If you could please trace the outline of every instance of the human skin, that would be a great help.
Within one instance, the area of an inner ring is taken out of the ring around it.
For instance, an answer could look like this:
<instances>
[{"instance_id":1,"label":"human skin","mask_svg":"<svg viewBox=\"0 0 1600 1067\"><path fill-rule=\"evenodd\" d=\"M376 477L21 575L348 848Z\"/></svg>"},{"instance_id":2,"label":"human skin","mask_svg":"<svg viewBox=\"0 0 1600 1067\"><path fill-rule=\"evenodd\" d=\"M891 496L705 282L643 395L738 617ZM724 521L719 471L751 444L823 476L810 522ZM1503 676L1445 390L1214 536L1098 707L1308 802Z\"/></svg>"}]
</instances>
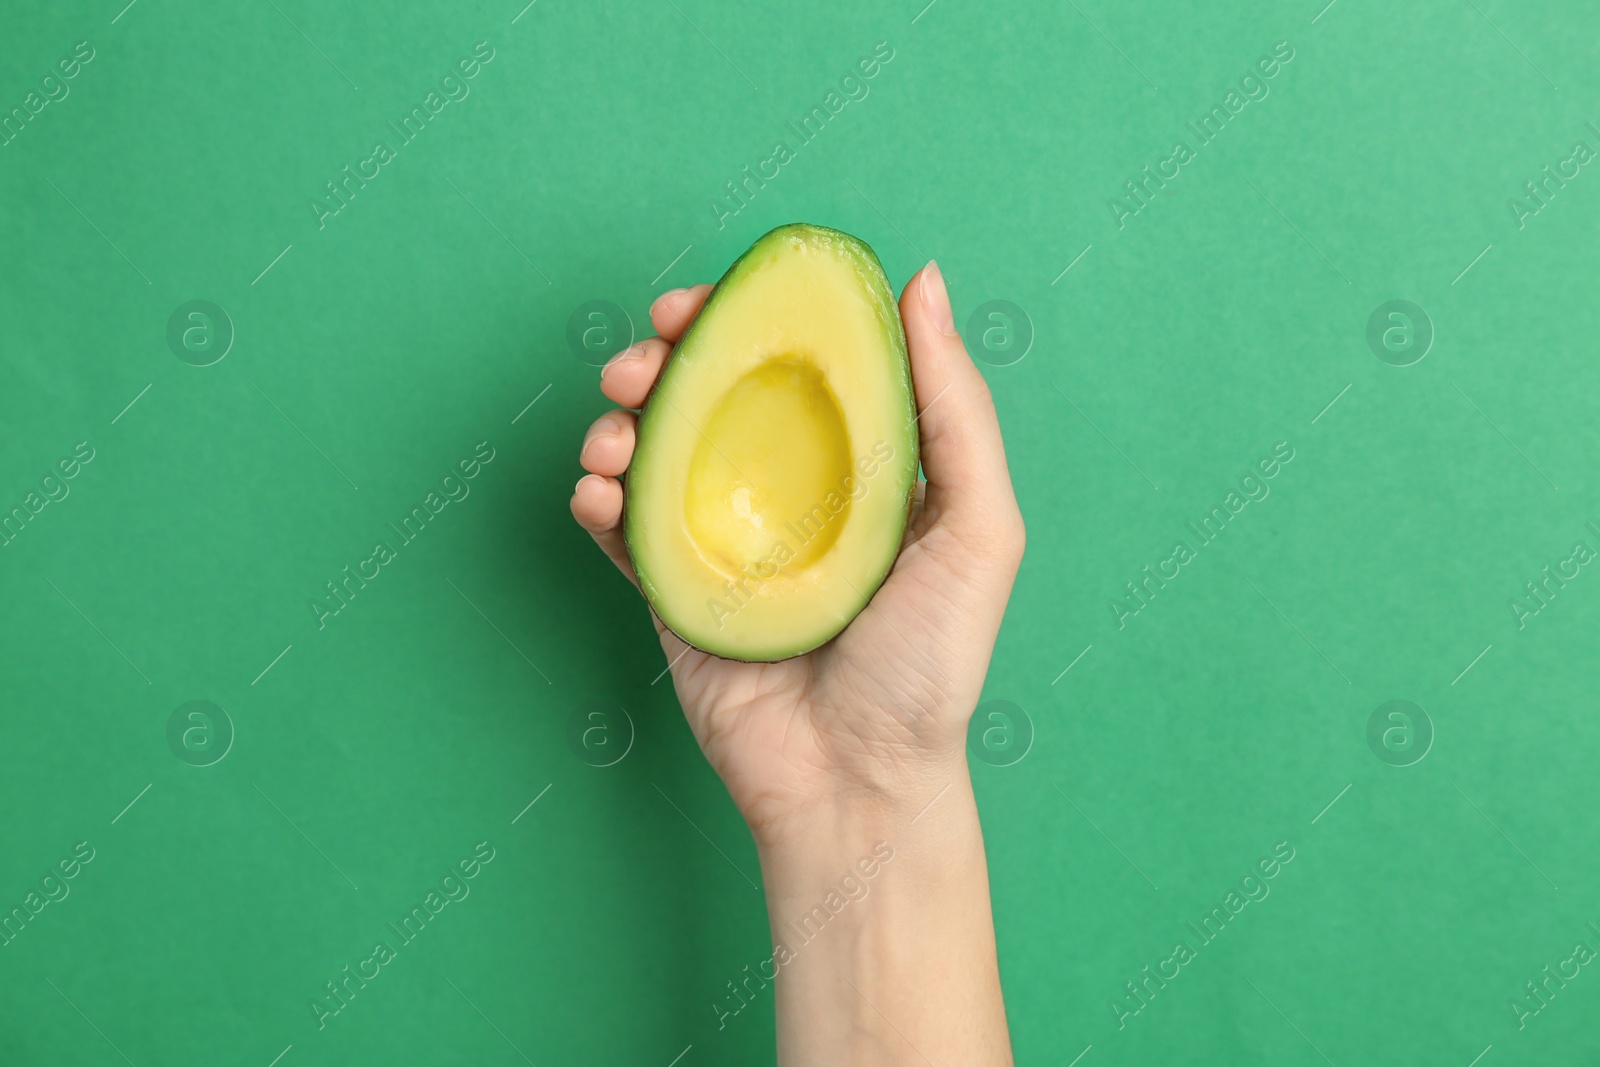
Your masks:
<instances>
[{"instance_id":1,"label":"human skin","mask_svg":"<svg viewBox=\"0 0 1600 1067\"><path fill-rule=\"evenodd\" d=\"M735 663L692 649L654 620L689 726L749 826L757 846L774 940L791 948L791 960L779 953L775 995L779 1064L951 1064L980 1067L1013 1063L996 956L984 846L964 744L1026 540L990 391L956 331L945 284L932 261L910 280L900 299L919 416L925 482L919 482L903 547L886 582L842 634L810 654L776 663ZM635 445L636 411L711 289L700 285L664 293L650 309L658 336L632 345L602 369L601 392L622 407L599 417L584 438L571 512L623 574L637 585L621 535L622 484ZM880 841L894 852L867 883L869 895L844 907L803 946L788 924L814 909L868 858Z\"/></svg>"}]
</instances>

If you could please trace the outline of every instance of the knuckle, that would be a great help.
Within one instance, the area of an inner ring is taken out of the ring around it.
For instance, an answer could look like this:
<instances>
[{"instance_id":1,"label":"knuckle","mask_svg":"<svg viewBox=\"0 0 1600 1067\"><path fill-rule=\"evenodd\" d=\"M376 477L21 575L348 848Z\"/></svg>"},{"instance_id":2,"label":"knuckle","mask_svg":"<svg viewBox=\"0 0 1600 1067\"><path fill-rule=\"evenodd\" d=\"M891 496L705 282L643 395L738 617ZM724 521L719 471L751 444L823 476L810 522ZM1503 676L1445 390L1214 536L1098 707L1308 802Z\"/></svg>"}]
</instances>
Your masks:
<instances>
[{"instance_id":1,"label":"knuckle","mask_svg":"<svg viewBox=\"0 0 1600 1067\"><path fill-rule=\"evenodd\" d=\"M963 552L974 559L1013 568L1019 565L1025 545L1025 529L1019 513L1013 511L1009 516L985 518L962 524L952 532Z\"/></svg>"},{"instance_id":2,"label":"knuckle","mask_svg":"<svg viewBox=\"0 0 1600 1067\"><path fill-rule=\"evenodd\" d=\"M997 407L991 386L985 377L980 373L974 376L976 380L972 388L972 397L981 412L987 415L997 415Z\"/></svg>"},{"instance_id":3,"label":"knuckle","mask_svg":"<svg viewBox=\"0 0 1600 1067\"><path fill-rule=\"evenodd\" d=\"M1025 551L1027 537L1026 524L1019 509L1015 509L1008 525L1008 545L1013 556L1019 563Z\"/></svg>"}]
</instances>

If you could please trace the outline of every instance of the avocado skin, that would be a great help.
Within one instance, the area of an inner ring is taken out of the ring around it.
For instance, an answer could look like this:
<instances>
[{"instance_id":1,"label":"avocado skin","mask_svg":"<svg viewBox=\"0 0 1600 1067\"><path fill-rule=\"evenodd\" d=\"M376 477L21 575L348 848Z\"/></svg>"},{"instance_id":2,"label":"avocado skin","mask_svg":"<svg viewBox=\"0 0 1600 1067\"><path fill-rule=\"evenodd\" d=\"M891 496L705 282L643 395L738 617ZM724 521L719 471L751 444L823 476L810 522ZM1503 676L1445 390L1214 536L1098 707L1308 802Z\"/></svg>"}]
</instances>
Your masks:
<instances>
[{"instance_id":1,"label":"avocado skin","mask_svg":"<svg viewBox=\"0 0 1600 1067\"><path fill-rule=\"evenodd\" d=\"M643 429L658 391L666 380L676 350L691 339L731 282L736 282L746 261L771 242L793 233L824 236L849 248L881 281L887 299L880 315L892 329L889 335L900 392L908 401L908 426L905 440L912 451L912 471L920 472L921 441L907 342L894 291L875 251L867 242L841 230L810 223L792 222L768 230L737 257L711 290L695 318L674 346L639 410L638 440L643 440ZM678 631L655 608L657 600L651 580L640 566L628 520L627 474L623 474L624 502L619 519L625 550L640 587L658 623L689 647L716 658L739 662L776 662L804 655L825 645L848 627L849 623L825 640L775 656L745 657L701 647ZM919 479L914 475L905 495L899 545L880 575L870 582L862 601L850 618L850 622L865 609L893 571L911 519Z\"/></svg>"}]
</instances>

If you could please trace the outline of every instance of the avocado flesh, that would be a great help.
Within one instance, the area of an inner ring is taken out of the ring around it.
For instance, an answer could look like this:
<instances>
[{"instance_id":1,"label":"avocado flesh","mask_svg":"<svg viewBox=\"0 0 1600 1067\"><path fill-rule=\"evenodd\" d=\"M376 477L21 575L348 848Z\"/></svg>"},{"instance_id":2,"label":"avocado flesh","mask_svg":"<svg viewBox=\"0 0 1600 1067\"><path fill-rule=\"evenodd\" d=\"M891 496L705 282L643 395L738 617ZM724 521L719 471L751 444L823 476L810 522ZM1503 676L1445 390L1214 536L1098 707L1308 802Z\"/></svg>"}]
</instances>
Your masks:
<instances>
[{"instance_id":1,"label":"avocado flesh","mask_svg":"<svg viewBox=\"0 0 1600 1067\"><path fill-rule=\"evenodd\" d=\"M904 334L893 293L871 247L840 231L796 223L764 234L724 275L671 355L639 418L635 453L625 480L624 536L640 585L659 618L687 643L722 658L772 662L808 652L834 637L862 610L889 572L901 545L918 470L916 411Z\"/></svg>"}]
</instances>

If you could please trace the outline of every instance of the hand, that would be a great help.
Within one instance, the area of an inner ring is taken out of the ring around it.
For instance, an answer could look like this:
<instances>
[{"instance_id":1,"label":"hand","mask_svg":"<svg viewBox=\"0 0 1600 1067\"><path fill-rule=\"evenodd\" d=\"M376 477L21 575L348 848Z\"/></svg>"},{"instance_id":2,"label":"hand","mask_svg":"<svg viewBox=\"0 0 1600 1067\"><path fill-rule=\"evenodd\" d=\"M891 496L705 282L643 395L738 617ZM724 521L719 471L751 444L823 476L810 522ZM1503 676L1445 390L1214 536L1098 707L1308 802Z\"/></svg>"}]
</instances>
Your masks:
<instances>
[{"instance_id":1,"label":"hand","mask_svg":"<svg viewBox=\"0 0 1600 1067\"><path fill-rule=\"evenodd\" d=\"M1023 550L1024 529L1011 486L993 401L956 331L943 279L931 262L908 285L899 302L908 342L927 482L918 485L904 545L887 580L843 633L808 655L769 665L722 660L691 649L655 620L687 721L757 839L775 953L755 978L775 981L779 1064L920 1064L936 1049L942 1061L981 1067L1008 1067L1012 1062L995 947L981 829L965 760L965 738ZM636 415L618 409L599 418L585 438L580 459L590 474L578 482L571 504L574 515L627 577L634 579L621 534L622 476L634 452ZM620 354L602 372L602 392L626 408L638 408L711 289L703 285L662 295L651 310L659 335ZM818 904L853 886L852 899L866 900L867 883L850 880L868 849L893 860L871 885L871 901L833 913ZM742 1007L713 1002L720 1029Z\"/></svg>"},{"instance_id":2,"label":"hand","mask_svg":"<svg viewBox=\"0 0 1600 1067\"><path fill-rule=\"evenodd\" d=\"M965 739L1024 546L1024 528L1009 477L997 416L989 390L955 329L947 291L937 265L931 262L910 281L900 299L918 408L925 482L919 482L903 548L886 582L843 634L807 655L768 665L727 661L690 648L656 620L656 627L689 725L760 844L771 842L818 810L841 806L895 815L917 809L958 776L965 780ZM570 505L574 516L625 575L636 583L620 530L624 475L635 447L636 414L678 341L712 288L704 284L663 294L650 309L659 336L640 342L614 358L602 371L602 393L624 407L601 416L586 434L579 458L589 474L578 482Z\"/></svg>"}]
</instances>

